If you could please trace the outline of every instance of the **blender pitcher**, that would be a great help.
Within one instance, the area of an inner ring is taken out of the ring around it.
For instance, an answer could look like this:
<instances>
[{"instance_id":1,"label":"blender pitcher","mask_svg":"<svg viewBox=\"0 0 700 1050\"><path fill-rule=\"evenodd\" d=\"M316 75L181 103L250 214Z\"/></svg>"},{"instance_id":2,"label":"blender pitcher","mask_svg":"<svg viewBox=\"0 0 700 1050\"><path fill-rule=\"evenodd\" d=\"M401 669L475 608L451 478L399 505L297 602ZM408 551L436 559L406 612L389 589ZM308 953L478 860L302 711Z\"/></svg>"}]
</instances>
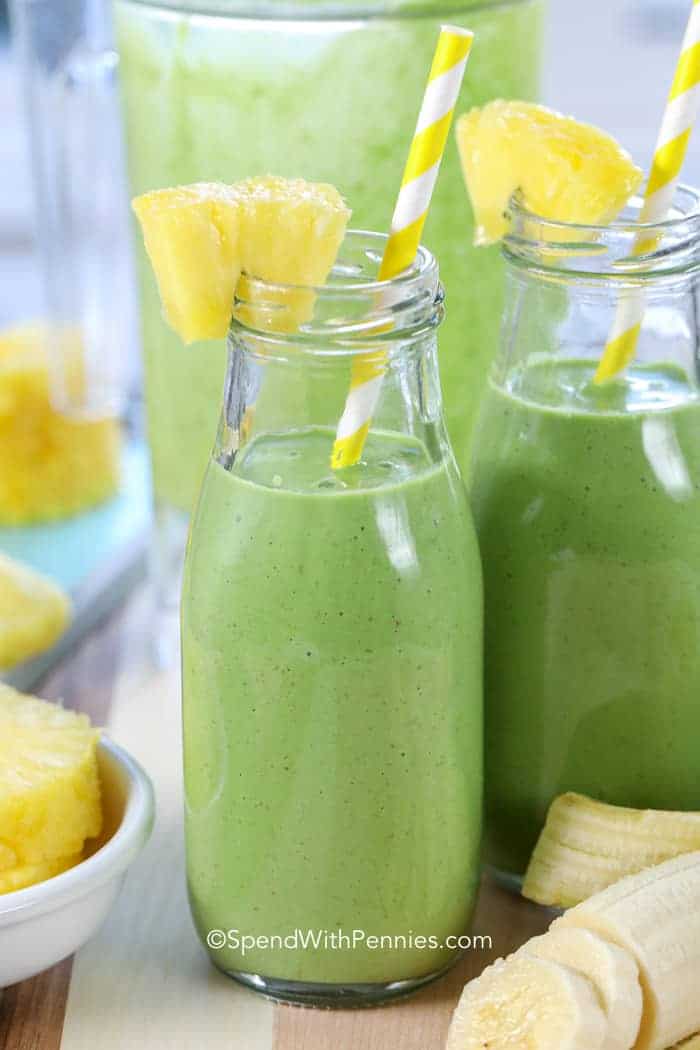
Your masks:
<instances>
[{"instance_id":1,"label":"blender pitcher","mask_svg":"<svg viewBox=\"0 0 700 1050\"><path fill-rule=\"evenodd\" d=\"M37 248L42 275L47 325L52 400L55 408L66 416L93 419L120 415L124 407L125 394L134 376L132 349L135 341L132 277L117 82L117 55L112 46L109 7L97 0L11 0L10 11L20 63L29 130L36 211Z\"/></svg>"}]
</instances>

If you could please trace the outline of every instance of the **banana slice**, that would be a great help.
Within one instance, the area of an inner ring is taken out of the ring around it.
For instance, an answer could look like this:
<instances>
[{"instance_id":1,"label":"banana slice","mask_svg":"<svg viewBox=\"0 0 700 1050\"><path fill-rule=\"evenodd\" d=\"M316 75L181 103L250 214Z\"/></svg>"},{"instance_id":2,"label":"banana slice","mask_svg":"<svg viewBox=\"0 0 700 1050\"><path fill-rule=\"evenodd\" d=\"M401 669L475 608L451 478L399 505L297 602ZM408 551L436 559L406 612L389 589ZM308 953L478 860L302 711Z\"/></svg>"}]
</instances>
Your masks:
<instances>
[{"instance_id":1,"label":"banana slice","mask_svg":"<svg viewBox=\"0 0 700 1050\"><path fill-rule=\"evenodd\" d=\"M518 953L506 960L499 959L466 986L453 1016L445 1050L596 1050L602 1050L607 1035L607 1022L592 983L570 967L550 960Z\"/></svg>"},{"instance_id":2,"label":"banana slice","mask_svg":"<svg viewBox=\"0 0 700 1050\"><path fill-rule=\"evenodd\" d=\"M602 1050L630 1050L638 1036L642 1014L642 994L637 963L629 952L605 940L593 932L584 928L563 928L551 930L544 935L530 939L516 954L530 955L566 965L590 980L598 994L607 1019L607 1031Z\"/></svg>"},{"instance_id":3,"label":"banana slice","mask_svg":"<svg viewBox=\"0 0 700 1050\"><path fill-rule=\"evenodd\" d=\"M632 809L607 804L577 793L567 793L556 798L550 807L545 824L532 855L523 884L523 895L537 903L570 908L622 878L685 853L700 849L700 813Z\"/></svg>"},{"instance_id":4,"label":"banana slice","mask_svg":"<svg viewBox=\"0 0 700 1050\"><path fill-rule=\"evenodd\" d=\"M696 852L681 856L623 879L575 907L553 923L552 929L580 927L593 931L631 953L638 964L644 1001L642 1019L635 1050L664 1050L700 1030L700 854Z\"/></svg>"}]
</instances>

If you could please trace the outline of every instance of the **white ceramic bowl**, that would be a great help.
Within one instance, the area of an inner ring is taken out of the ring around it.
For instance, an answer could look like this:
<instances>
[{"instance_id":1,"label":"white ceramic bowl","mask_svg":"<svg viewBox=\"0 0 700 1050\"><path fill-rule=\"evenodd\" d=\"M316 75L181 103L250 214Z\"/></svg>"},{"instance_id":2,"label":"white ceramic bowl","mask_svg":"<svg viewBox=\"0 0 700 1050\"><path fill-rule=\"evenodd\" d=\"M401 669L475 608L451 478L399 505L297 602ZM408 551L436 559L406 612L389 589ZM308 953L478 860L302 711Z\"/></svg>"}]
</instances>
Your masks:
<instances>
[{"instance_id":1,"label":"white ceramic bowl","mask_svg":"<svg viewBox=\"0 0 700 1050\"><path fill-rule=\"evenodd\" d=\"M102 791L104 826L101 836L93 845L88 856L72 869L36 885L0 896L0 988L32 976L70 955L96 932L106 917L120 890L127 869L147 841L153 824L154 802L151 782L141 767L119 746L103 737L97 749Z\"/></svg>"}]
</instances>

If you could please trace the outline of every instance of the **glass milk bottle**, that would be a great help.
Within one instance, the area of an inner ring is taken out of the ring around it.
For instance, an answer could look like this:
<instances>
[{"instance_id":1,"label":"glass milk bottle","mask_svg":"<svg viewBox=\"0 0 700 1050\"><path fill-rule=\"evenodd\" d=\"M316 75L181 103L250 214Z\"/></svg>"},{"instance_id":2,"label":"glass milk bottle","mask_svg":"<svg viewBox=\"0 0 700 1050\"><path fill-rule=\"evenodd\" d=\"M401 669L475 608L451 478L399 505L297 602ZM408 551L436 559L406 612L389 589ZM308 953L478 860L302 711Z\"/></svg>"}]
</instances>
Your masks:
<instances>
[{"instance_id":1,"label":"glass milk bottle","mask_svg":"<svg viewBox=\"0 0 700 1050\"><path fill-rule=\"evenodd\" d=\"M589 229L542 221L513 203L511 232L504 242L508 278L502 349L492 373L475 442L471 493L484 563L486 603L486 803L488 859L501 871L522 875L553 797L572 790L612 803L635 807L699 810L698 739L700 728L700 401L698 366L697 294L700 263L700 200L695 189L678 189L669 221L645 229L646 252L635 255L640 201L634 199L617 225ZM598 385L592 381L617 309L624 300L643 301L644 317L635 360L616 378Z\"/></svg>"},{"instance_id":2,"label":"glass milk bottle","mask_svg":"<svg viewBox=\"0 0 700 1050\"><path fill-rule=\"evenodd\" d=\"M251 281L237 302L230 334L228 373L219 433L191 527L183 587L182 624L187 863L190 898L196 926L216 966L252 987L280 998L328 1005L379 1000L416 988L450 966L472 913L478 883L482 788L482 593L479 555L468 503L444 426L437 361L437 331L443 312L436 260L422 248L412 269L389 283L375 280L385 238L377 234L349 233L329 285L315 291L314 317L295 334L279 321L279 298L299 292ZM380 399L360 463L333 473L329 461L354 358L368 352L382 354L384 370ZM295 942L296 931L321 936L319 944Z\"/></svg>"}]
</instances>

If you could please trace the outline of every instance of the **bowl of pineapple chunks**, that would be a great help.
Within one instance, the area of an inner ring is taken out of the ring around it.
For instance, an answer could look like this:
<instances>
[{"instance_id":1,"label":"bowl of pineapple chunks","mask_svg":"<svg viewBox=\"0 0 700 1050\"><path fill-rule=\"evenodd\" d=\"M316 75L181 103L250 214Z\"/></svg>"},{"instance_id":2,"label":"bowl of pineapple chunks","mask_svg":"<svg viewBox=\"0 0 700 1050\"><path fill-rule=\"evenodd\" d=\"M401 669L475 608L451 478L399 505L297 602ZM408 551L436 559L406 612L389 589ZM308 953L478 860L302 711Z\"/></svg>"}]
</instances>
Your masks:
<instances>
[{"instance_id":1,"label":"bowl of pineapple chunks","mask_svg":"<svg viewBox=\"0 0 700 1050\"><path fill-rule=\"evenodd\" d=\"M129 754L92 727L87 716L0 685L0 989L34 975L72 954L98 930L118 895L127 870L149 837L154 817L153 787L147 775Z\"/></svg>"}]
</instances>

